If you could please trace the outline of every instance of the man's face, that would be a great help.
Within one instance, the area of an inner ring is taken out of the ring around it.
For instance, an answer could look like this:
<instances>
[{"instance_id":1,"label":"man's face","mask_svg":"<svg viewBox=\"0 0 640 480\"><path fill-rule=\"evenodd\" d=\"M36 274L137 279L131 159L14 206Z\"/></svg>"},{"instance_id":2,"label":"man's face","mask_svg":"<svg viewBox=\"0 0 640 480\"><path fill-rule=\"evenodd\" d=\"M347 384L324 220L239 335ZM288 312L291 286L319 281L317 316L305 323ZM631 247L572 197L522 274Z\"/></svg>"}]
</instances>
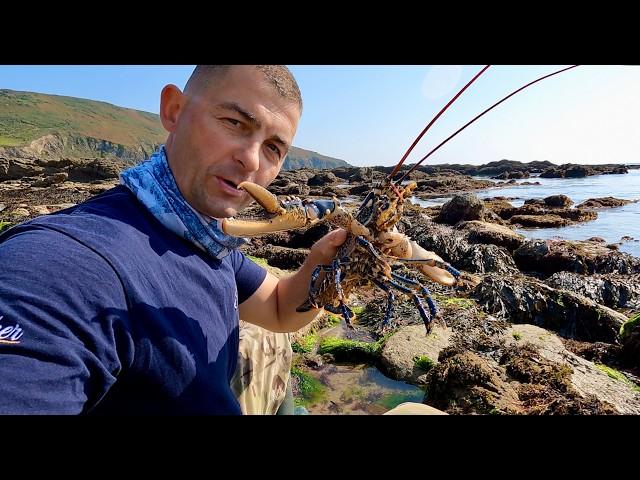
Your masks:
<instances>
[{"instance_id":1,"label":"man's face","mask_svg":"<svg viewBox=\"0 0 640 480\"><path fill-rule=\"evenodd\" d=\"M279 172L298 125L300 111L296 103L280 96L260 71L250 66L235 66L212 81L210 85L184 95L179 92L173 94L175 101L174 110L161 108L163 116L173 115L175 121L168 127L163 117L163 122L170 133L166 146L169 164L182 194L192 207L202 213L212 217L221 218L233 216L252 201L244 191L234 188L240 182L249 181L264 186L273 181Z\"/></svg>"}]
</instances>

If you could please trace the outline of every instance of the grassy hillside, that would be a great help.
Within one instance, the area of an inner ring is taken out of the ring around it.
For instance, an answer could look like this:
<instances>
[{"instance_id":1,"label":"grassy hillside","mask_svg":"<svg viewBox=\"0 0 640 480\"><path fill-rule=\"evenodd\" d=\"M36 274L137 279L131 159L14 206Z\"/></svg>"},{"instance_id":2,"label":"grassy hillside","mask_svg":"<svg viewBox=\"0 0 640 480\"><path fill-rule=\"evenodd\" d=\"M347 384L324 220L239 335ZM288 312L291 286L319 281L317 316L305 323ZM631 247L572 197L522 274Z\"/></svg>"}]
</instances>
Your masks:
<instances>
[{"instance_id":1,"label":"grassy hillside","mask_svg":"<svg viewBox=\"0 0 640 480\"><path fill-rule=\"evenodd\" d=\"M104 155L113 156L126 160L141 160L166 140L166 133L162 126L158 115L117 106L103 102L63 96L0 89L0 147L17 148L38 156L99 157ZM333 168L349 165L344 161L292 146L284 166L285 170L307 167L318 168Z\"/></svg>"},{"instance_id":2,"label":"grassy hillside","mask_svg":"<svg viewBox=\"0 0 640 480\"><path fill-rule=\"evenodd\" d=\"M35 140L48 134L58 134L64 136L83 136L101 140L128 147L135 147L141 144L148 145L162 143L167 136L160 123L158 115L115 106L107 103L70 97L6 90L0 90L0 146L24 146Z\"/></svg>"},{"instance_id":3,"label":"grassy hillside","mask_svg":"<svg viewBox=\"0 0 640 480\"><path fill-rule=\"evenodd\" d=\"M319 169L330 169L345 166L352 166L346 162L346 161L327 156L311 151L291 146L283 168L285 170L292 170L307 167Z\"/></svg>"}]
</instances>

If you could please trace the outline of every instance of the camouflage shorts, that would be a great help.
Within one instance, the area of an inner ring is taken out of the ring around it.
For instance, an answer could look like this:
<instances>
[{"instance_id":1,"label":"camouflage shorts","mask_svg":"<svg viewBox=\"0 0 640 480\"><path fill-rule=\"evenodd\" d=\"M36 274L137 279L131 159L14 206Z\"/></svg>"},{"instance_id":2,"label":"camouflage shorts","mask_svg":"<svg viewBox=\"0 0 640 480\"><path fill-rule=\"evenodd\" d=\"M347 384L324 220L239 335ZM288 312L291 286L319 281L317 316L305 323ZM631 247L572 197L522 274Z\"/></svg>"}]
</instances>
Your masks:
<instances>
[{"instance_id":1,"label":"camouflage shorts","mask_svg":"<svg viewBox=\"0 0 640 480\"><path fill-rule=\"evenodd\" d=\"M288 383L290 379L290 374L292 355L290 333L275 333L241 320L240 325L240 337L238 363L231 384L232 389L239 401L243 414L252 414L274 415L284 400Z\"/></svg>"}]
</instances>

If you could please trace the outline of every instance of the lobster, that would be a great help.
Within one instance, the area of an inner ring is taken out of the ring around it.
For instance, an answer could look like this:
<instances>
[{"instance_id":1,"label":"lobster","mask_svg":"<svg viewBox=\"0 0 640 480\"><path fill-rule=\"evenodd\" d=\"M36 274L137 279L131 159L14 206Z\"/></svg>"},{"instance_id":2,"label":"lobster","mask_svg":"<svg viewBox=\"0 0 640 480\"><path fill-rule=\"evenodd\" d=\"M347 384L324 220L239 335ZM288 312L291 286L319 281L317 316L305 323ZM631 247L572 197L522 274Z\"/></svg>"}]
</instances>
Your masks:
<instances>
[{"instance_id":1,"label":"lobster","mask_svg":"<svg viewBox=\"0 0 640 480\"><path fill-rule=\"evenodd\" d=\"M223 219L222 230L229 235L247 237L307 227L322 221L347 230L347 237L329 265L317 265L311 275L308 299L296 309L301 313L318 307L342 316L350 328L355 315L347 303L350 293L360 288L374 286L387 294L386 310L382 324L384 329L392 318L396 292L411 298L417 309L429 334L438 310L428 288L420 282L397 273L391 267L395 265L414 266L429 279L445 286L456 286L462 274L435 253L424 249L414 240L399 231L396 226L403 214L404 204L418 184L414 182L402 183L420 164L461 131L513 95L533 84L577 66L565 68L539 78L519 88L485 110L451 135L421 159L396 180L393 180L409 154L429 128L444 112L489 66L488 64L470 80L439 112L424 129L385 179L372 187L355 213L346 211L335 196L331 199L302 200L296 197L288 197L282 201L262 186L249 182L240 183L237 188L244 189L270 216L261 220Z\"/></svg>"}]
</instances>

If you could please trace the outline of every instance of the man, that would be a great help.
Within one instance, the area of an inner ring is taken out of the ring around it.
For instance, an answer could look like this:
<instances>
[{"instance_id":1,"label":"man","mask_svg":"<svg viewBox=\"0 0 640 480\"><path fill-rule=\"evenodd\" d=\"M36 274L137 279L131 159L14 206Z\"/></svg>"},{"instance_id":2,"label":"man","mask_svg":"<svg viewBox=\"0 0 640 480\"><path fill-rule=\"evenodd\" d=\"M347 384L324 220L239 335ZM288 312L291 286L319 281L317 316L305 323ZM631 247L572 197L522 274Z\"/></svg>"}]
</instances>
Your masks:
<instances>
[{"instance_id":1,"label":"man","mask_svg":"<svg viewBox=\"0 0 640 480\"><path fill-rule=\"evenodd\" d=\"M240 414L240 407L229 385L238 356L238 318L275 332L295 331L313 319L318 310L298 314L294 309L306 300L311 272L316 264L329 262L346 236L340 229L319 240L298 272L280 281L250 261L235 249L241 242L222 233L217 219L233 216L252 200L236 186L244 180L266 186L278 175L295 134L302 109L300 91L290 72L284 66L197 66L182 93L174 84L162 89L160 118L169 135L164 146L147 162L122 173L122 185L75 207L16 226L0 237L0 413L123 414Z\"/></svg>"}]
</instances>

